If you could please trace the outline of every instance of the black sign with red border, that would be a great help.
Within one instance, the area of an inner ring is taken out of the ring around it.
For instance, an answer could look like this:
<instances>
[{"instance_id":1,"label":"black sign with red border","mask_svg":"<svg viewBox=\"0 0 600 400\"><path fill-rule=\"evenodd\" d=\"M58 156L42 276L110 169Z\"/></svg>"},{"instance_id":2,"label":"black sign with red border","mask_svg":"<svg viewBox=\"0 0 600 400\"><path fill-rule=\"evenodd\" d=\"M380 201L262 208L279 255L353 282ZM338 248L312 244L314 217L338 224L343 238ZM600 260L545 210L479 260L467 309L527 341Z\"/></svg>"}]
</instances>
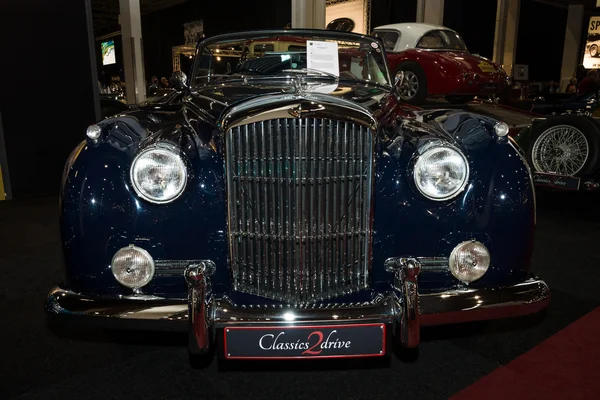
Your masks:
<instances>
[{"instance_id":1,"label":"black sign with red border","mask_svg":"<svg viewBox=\"0 0 600 400\"><path fill-rule=\"evenodd\" d=\"M224 329L224 345L225 357L231 359L301 359L324 358L371 357L385 356L386 328L384 324L350 324L346 325L288 326L244 327L232 327Z\"/></svg>"}]
</instances>

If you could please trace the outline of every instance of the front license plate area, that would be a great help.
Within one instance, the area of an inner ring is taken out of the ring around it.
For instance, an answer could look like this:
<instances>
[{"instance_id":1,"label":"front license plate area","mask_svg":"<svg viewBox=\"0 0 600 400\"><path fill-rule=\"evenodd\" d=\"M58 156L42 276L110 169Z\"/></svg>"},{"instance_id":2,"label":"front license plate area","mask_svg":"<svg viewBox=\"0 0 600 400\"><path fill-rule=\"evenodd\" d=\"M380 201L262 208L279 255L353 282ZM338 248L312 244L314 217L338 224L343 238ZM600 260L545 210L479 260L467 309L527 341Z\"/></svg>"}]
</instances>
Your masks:
<instances>
[{"instance_id":1,"label":"front license plate area","mask_svg":"<svg viewBox=\"0 0 600 400\"><path fill-rule=\"evenodd\" d=\"M338 325L251 327L232 327L224 329L224 347L225 357L229 359L301 359L324 358L375 357L385 355L386 328L384 324L361 324L359 325Z\"/></svg>"},{"instance_id":2,"label":"front license plate area","mask_svg":"<svg viewBox=\"0 0 600 400\"><path fill-rule=\"evenodd\" d=\"M558 175L542 173L535 172L533 175L535 185L548 187L566 190L579 190L580 186L580 178L575 177Z\"/></svg>"}]
</instances>

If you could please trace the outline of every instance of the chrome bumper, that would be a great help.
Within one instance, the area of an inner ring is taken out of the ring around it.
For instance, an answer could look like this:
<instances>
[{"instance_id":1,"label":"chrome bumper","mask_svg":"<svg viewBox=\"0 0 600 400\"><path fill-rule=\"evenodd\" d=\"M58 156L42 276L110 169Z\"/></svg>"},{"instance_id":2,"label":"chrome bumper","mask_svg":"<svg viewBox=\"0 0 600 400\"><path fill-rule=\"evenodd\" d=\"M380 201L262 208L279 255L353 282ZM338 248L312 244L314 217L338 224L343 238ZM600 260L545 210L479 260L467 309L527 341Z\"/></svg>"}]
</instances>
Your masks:
<instances>
[{"instance_id":1,"label":"chrome bumper","mask_svg":"<svg viewBox=\"0 0 600 400\"><path fill-rule=\"evenodd\" d=\"M190 348L193 353L201 354L210 350L215 343L215 329L235 326L280 325L348 324L377 322L391 325L393 338L405 347L414 347L418 345L420 327L519 316L535 313L546 307L550 299L550 292L545 282L534 276L516 285L493 289L460 289L436 293L419 294L416 282L418 264L411 264L410 260L403 260L397 264L396 279L389 292L378 296L369 303L298 307L276 306L238 306L227 298L216 298L211 295L208 279L210 272L204 265L191 267L186 273L189 290L189 301L137 297L113 299L85 296L57 286L50 291L45 306L49 314L59 316L76 316L85 318L104 327L157 330L186 331L190 332Z\"/></svg>"}]
</instances>

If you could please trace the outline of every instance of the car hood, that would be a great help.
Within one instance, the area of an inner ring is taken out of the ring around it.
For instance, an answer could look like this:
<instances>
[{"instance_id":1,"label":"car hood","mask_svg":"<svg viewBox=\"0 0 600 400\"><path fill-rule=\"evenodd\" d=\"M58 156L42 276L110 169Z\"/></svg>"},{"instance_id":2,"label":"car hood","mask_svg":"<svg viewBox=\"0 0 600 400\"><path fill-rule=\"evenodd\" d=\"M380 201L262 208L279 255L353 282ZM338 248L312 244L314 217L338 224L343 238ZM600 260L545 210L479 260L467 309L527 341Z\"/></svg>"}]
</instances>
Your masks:
<instances>
[{"instance_id":1,"label":"car hood","mask_svg":"<svg viewBox=\"0 0 600 400\"><path fill-rule=\"evenodd\" d=\"M217 83L193 88L189 93L188 102L207 112L214 121L218 120L225 109L250 99L265 96L284 94L307 94L314 93L322 95L327 95L354 102L374 112L380 105L380 101L388 92L385 88L373 85L368 85L360 83L345 82L336 84L329 80L316 80L308 82L308 86L300 89L291 81L283 81L272 80L268 82L231 82Z\"/></svg>"},{"instance_id":2,"label":"car hood","mask_svg":"<svg viewBox=\"0 0 600 400\"><path fill-rule=\"evenodd\" d=\"M443 51L445 52L439 52L440 57L457 64L466 72L476 73L482 75L497 73L500 70L493 62L486 58L466 52Z\"/></svg>"}]
</instances>

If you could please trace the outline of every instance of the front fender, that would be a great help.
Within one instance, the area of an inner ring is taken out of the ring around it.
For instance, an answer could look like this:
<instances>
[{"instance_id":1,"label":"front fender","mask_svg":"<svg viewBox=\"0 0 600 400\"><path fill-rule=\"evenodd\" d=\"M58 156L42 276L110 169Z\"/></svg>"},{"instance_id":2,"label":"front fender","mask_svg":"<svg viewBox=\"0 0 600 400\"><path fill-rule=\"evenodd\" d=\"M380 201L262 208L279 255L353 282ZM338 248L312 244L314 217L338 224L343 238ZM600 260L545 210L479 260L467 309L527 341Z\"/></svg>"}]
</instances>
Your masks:
<instances>
[{"instance_id":1,"label":"front fender","mask_svg":"<svg viewBox=\"0 0 600 400\"><path fill-rule=\"evenodd\" d=\"M417 123L406 124L398 128L396 137L382 143L376 183L375 210L374 262L377 266L390 257L408 256L423 257L448 257L455 246L464 241L474 239L479 240L487 246L491 254L491 266L484 277L469 286L476 287L490 287L517 282L524 277L529 269L532 254L535 219L534 191L528 166L515 146L507 140L498 140L493 133L493 120L461 113L459 122L451 130L448 125L443 132L439 124L457 122L440 119L437 126ZM430 139L454 140L468 158L470 174L465 190L454 199L440 202L427 199L419 193L415 186L412 174L413 155L422 141ZM420 276L420 286L424 291L463 285L448 273L439 272L431 273L423 272ZM387 279L383 274L378 279Z\"/></svg>"},{"instance_id":2,"label":"front fender","mask_svg":"<svg viewBox=\"0 0 600 400\"><path fill-rule=\"evenodd\" d=\"M120 295L130 295L131 291L120 286L113 277L110 268L112 257L118 249L133 244L148 250L155 260L212 260L219 266L225 266L227 256L224 181L222 156L209 146L194 147L193 134L185 130L179 133L187 145L186 153L189 163L188 183L185 191L177 200L167 204L152 204L138 197L131 185L129 171L132 160L136 152L136 145L131 143L120 147L110 143L112 138L119 137L119 132L113 130L108 140L99 144L84 142L79 145L70 158L65 168L61 193L61 233L69 283L75 291L92 294L96 293ZM153 294L169 297L185 293L185 281L180 277L157 277L144 289ZM219 274L227 268L218 268Z\"/></svg>"}]
</instances>

